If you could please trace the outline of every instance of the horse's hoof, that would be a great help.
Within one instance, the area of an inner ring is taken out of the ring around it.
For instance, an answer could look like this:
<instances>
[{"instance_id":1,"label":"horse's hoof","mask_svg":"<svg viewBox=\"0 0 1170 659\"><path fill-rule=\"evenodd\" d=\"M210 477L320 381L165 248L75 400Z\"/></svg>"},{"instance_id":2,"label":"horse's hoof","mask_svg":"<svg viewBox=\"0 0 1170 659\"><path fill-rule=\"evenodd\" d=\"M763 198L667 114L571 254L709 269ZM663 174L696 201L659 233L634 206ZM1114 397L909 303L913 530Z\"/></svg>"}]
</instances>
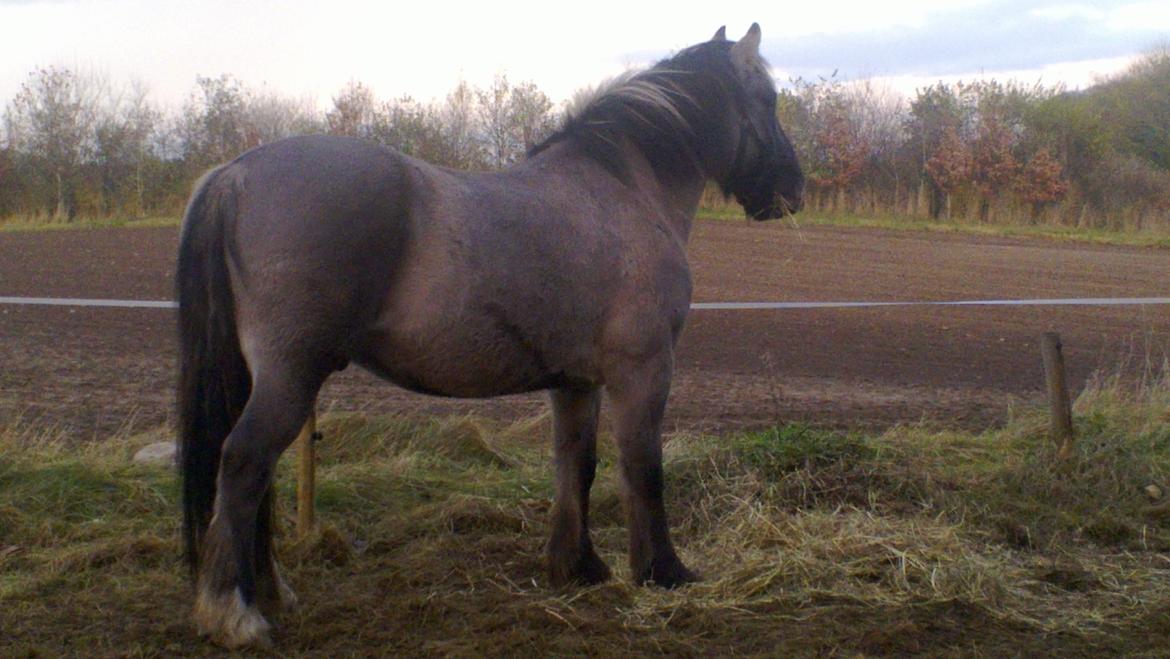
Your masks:
<instances>
[{"instance_id":1,"label":"horse's hoof","mask_svg":"<svg viewBox=\"0 0 1170 659\"><path fill-rule=\"evenodd\" d=\"M269 582L260 589L257 603L261 612L265 615L271 616L279 613L295 611L299 603L297 595L278 572L273 571L274 582Z\"/></svg>"},{"instance_id":2,"label":"horse's hoof","mask_svg":"<svg viewBox=\"0 0 1170 659\"><path fill-rule=\"evenodd\" d=\"M229 649L248 647L270 648L271 644L269 633L270 625L257 608L245 604L238 588L228 593L214 596L201 592L197 599L193 616L199 633L210 637L213 642Z\"/></svg>"},{"instance_id":3,"label":"horse's hoof","mask_svg":"<svg viewBox=\"0 0 1170 659\"><path fill-rule=\"evenodd\" d=\"M549 569L550 582L556 587L562 587L575 584L580 585L594 585L607 581L611 576L611 571L604 561L598 557L594 550L590 548L575 561L567 563L550 556Z\"/></svg>"},{"instance_id":4,"label":"horse's hoof","mask_svg":"<svg viewBox=\"0 0 1170 659\"><path fill-rule=\"evenodd\" d=\"M270 617L295 610L298 605L298 597L283 577L276 562L272 559L270 569L258 575L256 590L256 604L262 614Z\"/></svg>"},{"instance_id":5,"label":"horse's hoof","mask_svg":"<svg viewBox=\"0 0 1170 659\"><path fill-rule=\"evenodd\" d=\"M655 561L641 570L635 570L636 581L640 586L651 582L661 587L672 589L690 583L700 581L700 576L686 567L677 557L671 557L670 559Z\"/></svg>"}]
</instances>

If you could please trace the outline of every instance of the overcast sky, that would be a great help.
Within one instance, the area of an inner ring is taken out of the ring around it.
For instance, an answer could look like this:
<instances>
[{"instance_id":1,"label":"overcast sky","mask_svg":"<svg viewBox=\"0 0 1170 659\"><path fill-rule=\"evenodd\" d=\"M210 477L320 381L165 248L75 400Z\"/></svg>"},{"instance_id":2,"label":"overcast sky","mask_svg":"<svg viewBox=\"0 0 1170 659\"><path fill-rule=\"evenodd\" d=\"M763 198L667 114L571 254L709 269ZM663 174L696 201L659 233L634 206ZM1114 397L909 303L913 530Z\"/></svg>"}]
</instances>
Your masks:
<instances>
[{"instance_id":1,"label":"overcast sky","mask_svg":"<svg viewBox=\"0 0 1170 659\"><path fill-rule=\"evenodd\" d=\"M100 75L117 85L136 79L146 84L156 100L176 106L192 92L196 75L233 74L253 88L313 99L322 109L348 80L363 81L384 99L408 94L423 100L444 96L461 78L481 86L501 71L514 81L532 80L556 101L631 66L646 65L692 43L708 38L722 24L735 39L757 20L764 33L763 49L780 83L795 75L810 78L838 71L841 78L881 77L903 92L937 81L986 75L1084 88L1100 75L1116 72L1135 56L1170 39L1170 0L1143 2L1015 0L793 0L647 3L634 0L585 0L576 3L487 1L459 4L433 0L362 2L357 0L232 2L221 0L0 0L0 102L8 103L35 66L58 65Z\"/></svg>"}]
</instances>

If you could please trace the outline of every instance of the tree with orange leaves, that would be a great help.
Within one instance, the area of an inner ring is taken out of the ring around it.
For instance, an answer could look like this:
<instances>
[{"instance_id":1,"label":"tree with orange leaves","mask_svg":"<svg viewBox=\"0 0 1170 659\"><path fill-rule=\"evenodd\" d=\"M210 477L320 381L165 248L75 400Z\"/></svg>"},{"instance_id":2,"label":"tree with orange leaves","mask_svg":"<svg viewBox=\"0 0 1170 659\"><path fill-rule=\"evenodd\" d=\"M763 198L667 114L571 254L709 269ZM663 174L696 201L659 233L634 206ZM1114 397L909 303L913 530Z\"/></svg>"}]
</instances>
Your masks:
<instances>
[{"instance_id":1,"label":"tree with orange leaves","mask_svg":"<svg viewBox=\"0 0 1170 659\"><path fill-rule=\"evenodd\" d=\"M925 166L926 172L945 196L945 213L947 220L952 218L952 196L971 179L971 156L967 144L960 136L955 125L948 125L943 131L937 147Z\"/></svg>"},{"instance_id":2,"label":"tree with orange leaves","mask_svg":"<svg viewBox=\"0 0 1170 659\"><path fill-rule=\"evenodd\" d=\"M816 185L835 190L838 210L843 210L845 191L864 169L870 150L868 142L860 132L857 122L851 119L848 106L837 89L838 93L828 98L819 110L821 117L817 127L816 139L822 149L823 161L822 167L812 173Z\"/></svg>"},{"instance_id":3,"label":"tree with orange leaves","mask_svg":"<svg viewBox=\"0 0 1170 659\"><path fill-rule=\"evenodd\" d=\"M980 219L985 221L989 219L991 202L1011 186L1015 180L1020 166L1013 153L1015 137L1010 129L995 114L982 114L980 119L976 137L971 149L972 155L971 163L972 179L981 196L980 211Z\"/></svg>"},{"instance_id":4,"label":"tree with orange leaves","mask_svg":"<svg viewBox=\"0 0 1170 659\"><path fill-rule=\"evenodd\" d=\"M1028 203L1031 209L1030 217L1034 221L1039 218L1044 205L1058 201L1063 198L1068 189L1068 182L1063 178L1061 163L1053 157L1047 148L1041 148L1032 157L1023 168L1015 183L1016 190L1022 200Z\"/></svg>"}]
</instances>

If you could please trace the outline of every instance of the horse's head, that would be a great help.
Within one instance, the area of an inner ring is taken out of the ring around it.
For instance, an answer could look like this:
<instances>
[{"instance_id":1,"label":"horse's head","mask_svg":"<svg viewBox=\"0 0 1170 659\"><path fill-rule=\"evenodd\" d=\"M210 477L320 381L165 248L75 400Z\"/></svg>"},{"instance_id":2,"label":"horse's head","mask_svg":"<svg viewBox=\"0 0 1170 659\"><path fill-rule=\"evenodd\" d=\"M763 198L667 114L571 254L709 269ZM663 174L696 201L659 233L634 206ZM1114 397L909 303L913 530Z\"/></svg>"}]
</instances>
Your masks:
<instances>
[{"instance_id":1,"label":"horse's head","mask_svg":"<svg viewBox=\"0 0 1170 659\"><path fill-rule=\"evenodd\" d=\"M803 202L804 178L794 148L778 122L776 111L777 95L774 83L759 52L761 33L758 24L753 24L744 37L730 46L729 53L737 84L738 137L734 160L726 178L720 182L722 189L740 202L749 217L760 220L782 217L800 210ZM722 27L711 41L727 42Z\"/></svg>"}]
</instances>

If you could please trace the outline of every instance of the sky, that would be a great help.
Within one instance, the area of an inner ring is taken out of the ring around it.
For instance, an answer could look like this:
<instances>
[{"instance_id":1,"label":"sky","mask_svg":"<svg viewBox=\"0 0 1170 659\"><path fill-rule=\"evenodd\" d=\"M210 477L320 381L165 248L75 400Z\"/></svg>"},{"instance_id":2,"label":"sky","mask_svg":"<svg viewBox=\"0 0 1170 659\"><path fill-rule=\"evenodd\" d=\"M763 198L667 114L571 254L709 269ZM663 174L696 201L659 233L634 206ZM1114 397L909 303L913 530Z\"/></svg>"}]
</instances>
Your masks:
<instances>
[{"instance_id":1,"label":"sky","mask_svg":"<svg viewBox=\"0 0 1170 659\"><path fill-rule=\"evenodd\" d=\"M226 0L0 0L0 104L7 104L36 66L62 66L103 78L113 85L144 84L155 101L177 108L194 90L196 76L234 75L250 88L305 99L323 109L348 81L361 81L383 99L409 95L420 100L440 99L462 79L480 87L502 72L513 82L532 81L556 102L629 68L648 65L688 45L707 39L723 24L733 40L759 21L764 35L761 49L781 85L797 75L808 80L835 74L840 80L875 78L908 95L920 86L983 76L1081 88L1122 69L1141 53L1170 42L1170 0L1143 1L993 0L837 0L793 1L649 2L598 0L576 3L512 1L457 3L429 0L403 2Z\"/></svg>"}]
</instances>

